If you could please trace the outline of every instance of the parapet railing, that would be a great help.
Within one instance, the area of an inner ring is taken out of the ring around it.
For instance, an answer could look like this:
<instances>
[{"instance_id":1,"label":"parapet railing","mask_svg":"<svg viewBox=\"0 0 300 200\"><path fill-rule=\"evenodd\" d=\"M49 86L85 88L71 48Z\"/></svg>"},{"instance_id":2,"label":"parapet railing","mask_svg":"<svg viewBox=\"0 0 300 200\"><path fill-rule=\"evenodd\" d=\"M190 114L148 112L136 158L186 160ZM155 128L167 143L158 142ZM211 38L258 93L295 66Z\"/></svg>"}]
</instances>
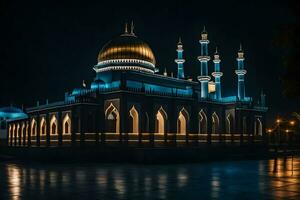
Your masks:
<instances>
[{"instance_id":1,"label":"parapet railing","mask_svg":"<svg viewBox=\"0 0 300 200\"><path fill-rule=\"evenodd\" d=\"M38 136L36 135L24 138L18 137L8 138L8 146L72 146L91 145L89 146L98 145L118 145L122 144L129 145L146 145L158 146L158 147L171 145L182 146L186 146L202 144L225 144L232 145L252 143L260 144L264 144L264 139L262 135L244 134L225 134L221 133L217 134L196 134L190 133L186 134L168 133L165 134L161 133L93 133L72 133L68 134L61 134L51 135L48 137L45 135Z\"/></svg>"}]
</instances>

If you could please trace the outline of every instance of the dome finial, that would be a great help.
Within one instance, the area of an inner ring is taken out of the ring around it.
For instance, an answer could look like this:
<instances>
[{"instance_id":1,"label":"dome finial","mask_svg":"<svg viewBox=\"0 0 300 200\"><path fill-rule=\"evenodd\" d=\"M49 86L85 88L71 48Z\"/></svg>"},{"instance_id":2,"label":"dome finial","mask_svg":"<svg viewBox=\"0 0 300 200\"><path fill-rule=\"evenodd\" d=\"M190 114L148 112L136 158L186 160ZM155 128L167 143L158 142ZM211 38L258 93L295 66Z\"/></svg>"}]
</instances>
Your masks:
<instances>
[{"instance_id":1,"label":"dome finial","mask_svg":"<svg viewBox=\"0 0 300 200\"><path fill-rule=\"evenodd\" d=\"M134 24L132 19L131 24L131 34L134 35L135 35L134 32Z\"/></svg>"},{"instance_id":2,"label":"dome finial","mask_svg":"<svg viewBox=\"0 0 300 200\"><path fill-rule=\"evenodd\" d=\"M178 42L179 45L183 44L182 43L181 37L179 37Z\"/></svg>"},{"instance_id":3,"label":"dome finial","mask_svg":"<svg viewBox=\"0 0 300 200\"><path fill-rule=\"evenodd\" d=\"M127 34L128 34L128 25L126 21L125 25L125 29L124 33Z\"/></svg>"},{"instance_id":4,"label":"dome finial","mask_svg":"<svg viewBox=\"0 0 300 200\"><path fill-rule=\"evenodd\" d=\"M206 28L204 24L202 34L207 34Z\"/></svg>"},{"instance_id":5,"label":"dome finial","mask_svg":"<svg viewBox=\"0 0 300 200\"><path fill-rule=\"evenodd\" d=\"M240 42L240 47L239 51L242 52L243 52L242 44Z\"/></svg>"}]
</instances>

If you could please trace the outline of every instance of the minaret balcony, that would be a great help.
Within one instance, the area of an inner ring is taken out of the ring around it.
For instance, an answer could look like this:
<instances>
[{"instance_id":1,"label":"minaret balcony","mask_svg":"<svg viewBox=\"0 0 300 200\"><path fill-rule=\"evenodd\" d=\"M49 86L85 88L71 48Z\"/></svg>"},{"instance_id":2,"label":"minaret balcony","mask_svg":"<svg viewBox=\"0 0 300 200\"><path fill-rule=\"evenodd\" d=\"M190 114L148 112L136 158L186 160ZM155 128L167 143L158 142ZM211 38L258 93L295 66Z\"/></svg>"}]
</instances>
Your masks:
<instances>
[{"instance_id":1,"label":"minaret balcony","mask_svg":"<svg viewBox=\"0 0 300 200\"><path fill-rule=\"evenodd\" d=\"M212 75L214 77L219 77L223 76L223 73L221 72L213 72Z\"/></svg>"},{"instance_id":2,"label":"minaret balcony","mask_svg":"<svg viewBox=\"0 0 300 200\"><path fill-rule=\"evenodd\" d=\"M205 82L210 80L212 78L209 76L198 76L197 78L199 82Z\"/></svg>"},{"instance_id":3,"label":"minaret balcony","mask_svg":"<svg viewBox=\"0 0 300 200\"><path fill-rule=\"evenodd\" d=\"M175 63L179 64L183 64L185 61L185 59L175 59Z\"/></svg>"},{"instance_id":4,"label":"minaret balcony","mask_svg":"<svg viewBox=\"0 0 300 200\"><path fill-rule=\"evenodd\" d=\"M248 72L247 71L243 69L238 69L240 70L235 70L235 73L238 75L244 75Z\"/></svg>"},{"instance_id":5,"label":"minaret balcony","mask_svg":"<svg viewBox=\"0 0 300 200\"><path fill-rule=\"evenodd\" d=\"M210 60L210 56L198 56L198 60L201 62L208 62Z\"/></svg>"},{"instance_id":6,"label":"minaret balcony","mask_svg":"<svg viewBox=\"0 0 300 200\"><path fill-rule=\"evenodd\" d=\"M206 39L202 39L198 41L201 43L199 44L208 44L209 42L210 41Z\"/></svg>"}]
</instances>

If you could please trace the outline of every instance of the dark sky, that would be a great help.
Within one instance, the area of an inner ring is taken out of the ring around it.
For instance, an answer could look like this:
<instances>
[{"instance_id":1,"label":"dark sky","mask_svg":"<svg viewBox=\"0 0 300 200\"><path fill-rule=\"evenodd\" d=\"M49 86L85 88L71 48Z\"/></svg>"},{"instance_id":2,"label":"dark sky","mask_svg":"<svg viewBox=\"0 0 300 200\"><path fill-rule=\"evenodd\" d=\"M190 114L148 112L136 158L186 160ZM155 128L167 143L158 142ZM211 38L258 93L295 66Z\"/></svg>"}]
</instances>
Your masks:
<instances>
[{"instance_id":1,"label":"dark sky","mask_svg":"<svg viewBox=\"0 0 300 200\"><path fill-rule=\"evenodd\" d=\"M223 73L223 95L233 95L236 91L236 76L234 72L236 65L236 53L241 42L244 48L246 57L245 66L248 72L246 76L246 95L257 97L263 88L267 96L267 102L273 115L278 112L286 112L295 108L297 102L288 102L281 94L280 76L284 71L282 64L282 50L272 43L281 28L294 20L286 1L234 1L230 0L222 1L154 1L100 1L55 1L39 0L25 1L1 0L0 9L1 13L0 62L1 73L0 86L1 93L0 106L12 104L16 105L33 106L38 99L43 104L48 97L50 102L64 99L64 91L72 91L73 88L81 85L83 79L92 82L94 75L92 68L96 63L97 55L102 46L109 40L123 32L125 21L134 20L136 34L150 45L156 57L158 66L175 72L176 68L174 61L176 54L175 48L178 37L182 37L186 61L185 66L186 74L195 77L199 74L200 65L196 58L200 51L198 41L204 24L209 34L210 43L209 50L213 54L216 45L218 46L222 61L221 66ZM210 73L213 67L212 61L210 67Z\"/></svg>"}]
</instances>

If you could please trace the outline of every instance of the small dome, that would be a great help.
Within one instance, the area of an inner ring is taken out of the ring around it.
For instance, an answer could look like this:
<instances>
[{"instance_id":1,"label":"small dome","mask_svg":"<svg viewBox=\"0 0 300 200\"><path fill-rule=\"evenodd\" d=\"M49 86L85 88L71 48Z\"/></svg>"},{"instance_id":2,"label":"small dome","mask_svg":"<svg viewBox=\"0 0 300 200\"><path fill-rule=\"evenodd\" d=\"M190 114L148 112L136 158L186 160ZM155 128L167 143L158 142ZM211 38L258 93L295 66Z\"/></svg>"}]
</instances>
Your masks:
<instances>
[{"instance_id":1,"label":"small dome","mask_svg":"<svg viewBox=\"0 0 300 200\"><path fill-rule=\"evenodd\" d=\"M15 107L10 106L12 107L6 107L0 108L0 117L4 119L11 119L24 118L28 116L20 109Z\"/></svg>"}]
</instances>

